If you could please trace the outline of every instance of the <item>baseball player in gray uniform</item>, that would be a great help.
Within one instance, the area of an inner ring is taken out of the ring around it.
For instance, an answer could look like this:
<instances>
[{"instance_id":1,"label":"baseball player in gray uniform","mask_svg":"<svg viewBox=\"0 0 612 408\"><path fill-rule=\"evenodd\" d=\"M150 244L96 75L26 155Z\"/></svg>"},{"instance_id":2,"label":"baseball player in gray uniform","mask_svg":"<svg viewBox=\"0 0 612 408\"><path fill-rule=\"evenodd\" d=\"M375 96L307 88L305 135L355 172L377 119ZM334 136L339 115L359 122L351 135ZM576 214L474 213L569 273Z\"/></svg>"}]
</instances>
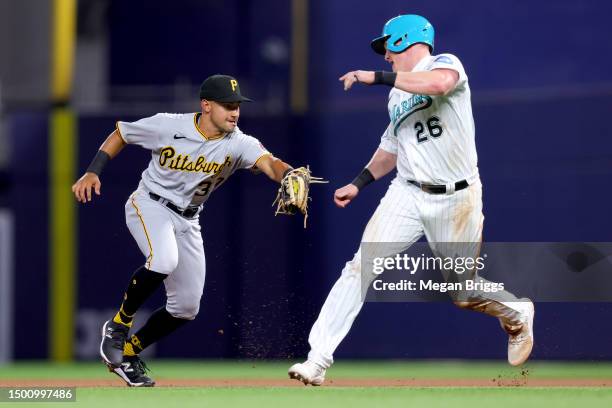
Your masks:
<instances>
[{"instance_id":1,"label":"baseball player in gray uniform","mask_svg":"<svg viewBox=\"0 0 612 408\"><path fill-rule=\"evenodd\" d=\"M387 85L391 87L388 102L390 122L372 159L353 182L335 191L334 201L338 207L345 208L366 185L397 169L397 174L366 227L362 239L362 243L397 243L397 252L402 252L424 235L437 256L455 256L444 243L461 243L450 248L461 246L472 252L466 255L477 258L480 245L484 218L482 212L482 189L477 166L474 123L471 106L468 78L459 59L451 54L432 55L434 44L434 28L425 18L415 15L402 15L387 21L381 36L372 41L372 48L391 64L392 72L352 71L340 77L346 91L356 83ZM319 385L324 382L326 370L333 362L334 351L347 334L362 305L362 277L371 281L374 277L361 274L361 247L352 260L347 263L325 302L309 336L310 351L306 362L293 365L289 370L289 376L308 384ZM528 299L518 299L508 292L484 293L476 291L452 300L458 307L486 313L497 318L509 335L508 360L511 365L519 365L526 361L533 347L533 303ZM486 282L472 271L472 278Z\"/></svg>"},{"instance_id":2,"label":"baseball player in gray uniform","mask_svg":"<svg viewBox=\"0 0 612 408\"><path fill-rule=\"evenodd\" d=\"M100 196L101 181L99 177L105 165L128 144L135 144L151 151L151 161L143 172L139 186L131 195L125 205L126 223L145 258L145 264L135 271L130 279L121 305L115 316L103 325L100 353L104 363L130 386L154 386L154 381L147 375L145 363L137 356L145 348L196 317L198 313L205 280L205 257L199 219L203 205L217 188L239 169L259 170L278 183L293 168L268 152L257 139L242 132L237 126L241 102L251 101L241 94L239 85L235 78L225 75L213 75L205 80L200 88L201 112L182 114L162 113L133 122L117 122L117 127L103 143L87 171L72 187L77 201L86 203L92 200L92 190ZM138 309L163 282L168 300L164 306L155 311L140 330L128 337L133 318Z\"/></svg>"}]
</instances>

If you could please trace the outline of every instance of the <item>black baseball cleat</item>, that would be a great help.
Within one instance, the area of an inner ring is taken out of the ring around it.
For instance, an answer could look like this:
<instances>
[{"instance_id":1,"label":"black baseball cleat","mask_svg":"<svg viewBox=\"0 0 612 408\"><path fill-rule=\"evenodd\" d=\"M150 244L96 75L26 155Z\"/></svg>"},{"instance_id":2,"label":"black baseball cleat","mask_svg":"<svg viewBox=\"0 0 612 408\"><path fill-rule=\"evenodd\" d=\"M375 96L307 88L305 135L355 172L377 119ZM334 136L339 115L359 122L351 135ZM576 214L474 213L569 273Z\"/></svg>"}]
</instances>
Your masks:
<instances>
[{"instance_id":1,"label":"black baseball cleat","mask_svg":"<svg viewBox=\"0 0 612 408\"><path fill-rule=\"evenodd\" d=\"M137 356L125 356L123 361L118 368L107 364L109 371L113 372L126 382L127 386L132 387L152 387L156 384L153 379L146 375L146 371L150 371L144 362Z\"/></svg>"},{"instance_id":2,"label":"black baseball cleat","mask_svg":"<svg viewBox=\"0 0 612 408\"><path fill-rule=\"evenodd\" d=\"M119 367L123 361L123 349L128 337L129 327L116 323L111 320L105 322L102 329L102 339L100 345L100 355L107 366Z\"/></svg>"}]
</instances>

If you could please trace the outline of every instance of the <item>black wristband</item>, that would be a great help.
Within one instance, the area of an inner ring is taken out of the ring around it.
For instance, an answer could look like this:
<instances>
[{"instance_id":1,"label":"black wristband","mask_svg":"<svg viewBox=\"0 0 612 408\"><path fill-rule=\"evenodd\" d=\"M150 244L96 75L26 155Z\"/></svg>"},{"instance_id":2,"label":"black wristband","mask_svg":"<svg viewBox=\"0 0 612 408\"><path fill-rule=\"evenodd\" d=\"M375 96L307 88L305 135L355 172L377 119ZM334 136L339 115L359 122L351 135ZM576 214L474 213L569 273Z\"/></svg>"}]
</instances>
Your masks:
<instances>
[{"instance_id":1,"label":"black wristband","mask_svg":"<svg viewBox=\"0 0 612 408\"><path fill-rule=\"evenodd\" d=\"M90 172L94 173L99 176L102 172L103 169L111 158L107 153L99 149L94 158L91 162L86 171L86 172Z\"/></svg>"},{"instance_id":2,"label":"black wristband","mask_svg":"<svg viewBox=\"0 0 612 408\"><path fill-rule=\"evenodd\" d=\"M361 173L350 183L354 185L360 190L367 185L371 183L375 180L372 174L366 166L361 172Z\"/></svg>"},{"instance_id":3,"label":"black wristband","mask_svg":"<svg viewBox=\"0 0 612 408\"><path fill-rule=\"evenodd\" d=\"M283 179L287 176L287 174L293 170L294 170L294 168L290 166L284 171L284 172L282 176L282 180Z\"/></svg>"},{"instance_id":4,"label":"black wristband","mask_svg":"<svg viewBox=\"0 0 612 408\"><path fill-rule=\"evenodd\" d=\"M375 75L374 84L382 84L387 85L393 87L395 84L397 73L393 72L381 71L375 71Z\"/></svg>"}]
</instances>

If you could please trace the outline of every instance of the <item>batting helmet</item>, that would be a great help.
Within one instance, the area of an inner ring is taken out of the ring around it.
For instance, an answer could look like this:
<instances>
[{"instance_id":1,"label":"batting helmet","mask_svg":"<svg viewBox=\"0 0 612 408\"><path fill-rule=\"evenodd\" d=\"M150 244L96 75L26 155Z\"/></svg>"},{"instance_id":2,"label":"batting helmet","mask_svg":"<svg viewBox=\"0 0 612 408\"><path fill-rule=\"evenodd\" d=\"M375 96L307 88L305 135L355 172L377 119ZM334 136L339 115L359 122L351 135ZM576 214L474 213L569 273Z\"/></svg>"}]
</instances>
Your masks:
<instances>
[{"instance_id":1,"label":"batting helmet","mask_svg":"<svg viewBox=\"0 0 612 408\"><path fill-rule=\"evenodd\" d=\"M372 49L377 53L383 55L385 54L385 41L387 44L387 50L397 53L402 52L414 44L421 43L428 44L432 53L434 48L434 29L430 22L423 17L416 15L401 15L388 20L383 28L382 35L371 42Z\"/></svg>"}]
</instances>

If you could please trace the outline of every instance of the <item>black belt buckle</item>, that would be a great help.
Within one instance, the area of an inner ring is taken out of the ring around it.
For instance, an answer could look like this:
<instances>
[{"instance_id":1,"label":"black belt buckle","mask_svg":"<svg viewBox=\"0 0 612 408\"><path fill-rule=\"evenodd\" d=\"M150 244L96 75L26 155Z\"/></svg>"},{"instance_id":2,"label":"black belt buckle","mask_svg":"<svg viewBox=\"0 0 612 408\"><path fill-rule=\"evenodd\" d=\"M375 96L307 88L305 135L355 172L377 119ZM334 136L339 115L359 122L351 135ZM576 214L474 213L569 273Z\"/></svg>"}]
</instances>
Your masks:
<instances>
[{"instance_id":1,"label":"black belt buckle","mask_svg":"<svg viewBox=\"0 0 612 408\"><path fill-rule=\"evenodd\" d=\"M446 192L446 186L442 185L437 185L421 184L420 186L423 191L430 194L445 194Z\"/></svg>"},{"instance_id":2,"label":"black belt buckle","mask_svg":"<svg viewBox=\"0 0 612 408\"><path fill-rule=\"evenodd\" d=\"M423 191L430 194L446 194L446 185L437 185L425 184L412 180L408 180L409 183L414 185L418 187ZM468 187L469 183L465 180L460 181L455 183L455 192L462 190Z\"/></svg>"},{"instance_id":3,"label":"black belt buckle","mask_svg":"<svg viewBox=\"0 0 612 408\"><path fill-rule=\"evenodd\" d=\"M170 209L177 214L186 218L192 218L196 215L198 211L198 207L189 207L183 210L182 210L177 206L173 203L168 200L165 204L166 207ZM156 201L160 201L161 196L151 192L149 194L150 198Z\"/></svg>"}]
</instances>

